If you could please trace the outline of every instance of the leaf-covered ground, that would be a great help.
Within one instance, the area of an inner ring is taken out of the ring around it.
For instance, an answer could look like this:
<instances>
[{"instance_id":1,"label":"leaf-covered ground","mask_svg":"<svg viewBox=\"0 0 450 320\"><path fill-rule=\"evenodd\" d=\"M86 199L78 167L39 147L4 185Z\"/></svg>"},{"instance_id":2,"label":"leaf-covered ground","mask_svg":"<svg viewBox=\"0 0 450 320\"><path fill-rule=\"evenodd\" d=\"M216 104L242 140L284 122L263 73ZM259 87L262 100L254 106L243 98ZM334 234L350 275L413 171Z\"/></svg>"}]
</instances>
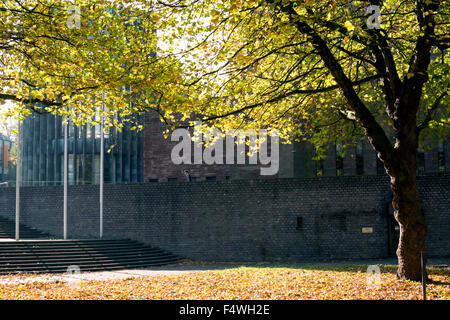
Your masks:
<instances>
[{"instance_id":1,"label":"leaf-covered ground","mask_svg":"<svg viewBox=\"0 0 450 320\"><path fill-rule=\"evenodd\" d=\"M421 283L397 280L395 276L395 267L382 265L379 286L368 284L367 266L341 266L339 267L293 268L250 268L244 267L219 271L212 271L166 276L157 276L119 280L68 282L63 281L53 282L39 282L20 284L0 284L0 299L166 299L176 300L181 299L306 299L422 299ZM427 298L432 299L443 299L450 300L450 269L429 268L428 272L430 281L427 286ZM13 277L24 277L24 275L0 276L0 280Z\"/></svg>"}]
</instances>

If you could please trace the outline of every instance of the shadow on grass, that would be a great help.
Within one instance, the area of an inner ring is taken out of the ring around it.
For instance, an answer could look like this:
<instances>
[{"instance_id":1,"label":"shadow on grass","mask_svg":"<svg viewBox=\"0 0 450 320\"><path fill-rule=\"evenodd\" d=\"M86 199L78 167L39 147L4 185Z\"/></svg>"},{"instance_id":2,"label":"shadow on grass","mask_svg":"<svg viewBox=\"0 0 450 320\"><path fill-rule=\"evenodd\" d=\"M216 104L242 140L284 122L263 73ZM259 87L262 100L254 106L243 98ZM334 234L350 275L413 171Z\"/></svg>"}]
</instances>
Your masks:
<instances>
[{"instance_id":1,"label":"shadow on grass","mask_svg":"<svg viewBox=\"0 0 450 320\"><path fill-rule=\"evenodd\" d=\"M366 273L368 269L369 265L341 265L337 266L267 266L255 267L260 269L269 268L271 269L276 268L281 268L301 270L329 271L336 272ZM446 268L433 266L429 266L427 269L427 274L429 277L436 276L442 276L446 277L450 279L450 270L447 266ZM380 272L385 274L388 273L396 276L398 266L394 265L378 265L380 268ZM433 280L432 278L428 278L427 283L428 284L447 286L450 285L450 281L446 280L442 281L438 280Z\"/></svg>"},{"instance_id":2,"label":"shadow on grass","mask_svg":"<svg viewBox=\"0 0 450 320\"><path fill-rule=\"evenodd\" d=\"M437 281L432 279L428 279L427 282L427 284L439 285L439 286L441 285L446 286L450 286L450 281Z\"/></svg>"}]
</instances>

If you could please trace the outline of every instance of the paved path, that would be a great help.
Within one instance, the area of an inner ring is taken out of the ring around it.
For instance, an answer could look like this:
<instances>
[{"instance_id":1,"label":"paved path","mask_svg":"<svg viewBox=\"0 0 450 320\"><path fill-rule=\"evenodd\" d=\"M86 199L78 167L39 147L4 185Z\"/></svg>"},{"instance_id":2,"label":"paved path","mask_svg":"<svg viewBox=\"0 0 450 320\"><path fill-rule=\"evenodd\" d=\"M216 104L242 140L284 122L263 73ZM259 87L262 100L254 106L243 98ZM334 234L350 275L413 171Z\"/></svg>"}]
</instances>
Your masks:
<instances>
[{"instance_id":1,"label":"paved path","mask_svg":"<svg viewBox=\"0 0 450 320\"><path fill-rule=\"evenodd\" d=\"M13 284L41 282L64 281L62 282L83 281L120 280L120 279L146 277L147 276L176 275L190 273L237 268L244 266L249 267L288 267L292 268L322 266L366 265L397 265L397 259L375 259L373 260L355 260L319 262L291 263L218 263L187 262L179 264L160 267L154 267L146 269L135 269L115 271L87 272L83 272L79 274L46 274L7 276L0 276L0 284ZM450 257L448 258L436 258L428 260L428 266L436 265L449 268L450 264Z\"/></svg>"}]
</instances>

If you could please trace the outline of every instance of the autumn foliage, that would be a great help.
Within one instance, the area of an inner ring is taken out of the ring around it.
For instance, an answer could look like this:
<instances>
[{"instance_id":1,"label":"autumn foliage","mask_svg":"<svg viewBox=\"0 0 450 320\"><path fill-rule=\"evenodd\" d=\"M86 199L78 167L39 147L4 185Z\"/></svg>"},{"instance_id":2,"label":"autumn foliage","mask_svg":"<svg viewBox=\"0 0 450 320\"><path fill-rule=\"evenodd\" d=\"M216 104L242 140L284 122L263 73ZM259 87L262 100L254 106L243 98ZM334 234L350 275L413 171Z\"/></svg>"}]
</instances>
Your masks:
<instances>
[{"instance_id":1,"label":"autumn foliage","mask_svg":"<svg viewBox=\"0 0 450 320\"><path fill-rule=\"evenodd\" d=\"M331 300L352 299L413 300L422 298L421 283L406 280L398 281L395 275L395 268L391 266L381 267L380 282L378 287L371 287L368 282L367 266L345 266L339 267L284 268L249 268L245 267L215 271L200 272L178 275L129 278L122 280L96 281L83 281L77 284L60 281L3 284L7 281L18 280L26 276L4 276L0 278L0 299L78 299L82 300L105 299L147 299L188 300L192 299L245 300L249 299L290 300ZM450 269L429 268L428 272L430 280L427 286L427 299L450 300Z\"/></svg>"}]
</instances>

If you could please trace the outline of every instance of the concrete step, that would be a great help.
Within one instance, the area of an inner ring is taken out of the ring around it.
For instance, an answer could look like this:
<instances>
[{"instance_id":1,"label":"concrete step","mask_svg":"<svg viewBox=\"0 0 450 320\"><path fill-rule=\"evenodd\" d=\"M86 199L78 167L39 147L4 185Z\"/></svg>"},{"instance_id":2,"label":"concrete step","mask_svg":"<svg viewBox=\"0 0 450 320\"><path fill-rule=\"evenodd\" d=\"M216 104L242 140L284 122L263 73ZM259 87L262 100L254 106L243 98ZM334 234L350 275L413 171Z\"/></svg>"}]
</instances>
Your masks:
<instances>
[{"instance_id":1,"label":"concrete step","mask_svg":"<svg viewBox=\"0 0 450 320\"><path fill-rule=\"evenodd\" d=\"M181 258L158 248L130 240L45 240L41 241L35 240L24 240L22 241L4 241L0 242L0 274L5 274L21 272L46 273L57 273L66 272L68 267L75 265L79 267L81 271L89 271L112 270L139 268L169 264L173 264L181 260Z\"/></svg>"},{"instance_id":2,"label":"concrete step","mask_svg":"<svg viewBox=\"0 0 450 320\"><path fill-rule=\"evenodd\" d=\"M173 264L181 260L181 258L158 248L127 239L109 239L103 240L87 239L65 240L43 240L49 239L50 235L21 224L20 229L20 241L0 241L0 274L8 274L20 272L33 273L65 273L69 266L78 266L81 271L96 271L140 268ZM15 225L13 221L0 217L0 239L13 239L15 235Z\"/></svg>"},{"instance_id":3,"label":"concrete step","mask_svg":"<svg viewBox=\"0 0 450 320\"><path fill-rule=\"evenodd\" d=\"M11 239L15 238L15 221L13 221L4 217L0 217L0 239ZM35 229L27 226L21 223L19 231L21 239L48 239L52 237L50 235Z\"/></svg>"}]
</instances>

